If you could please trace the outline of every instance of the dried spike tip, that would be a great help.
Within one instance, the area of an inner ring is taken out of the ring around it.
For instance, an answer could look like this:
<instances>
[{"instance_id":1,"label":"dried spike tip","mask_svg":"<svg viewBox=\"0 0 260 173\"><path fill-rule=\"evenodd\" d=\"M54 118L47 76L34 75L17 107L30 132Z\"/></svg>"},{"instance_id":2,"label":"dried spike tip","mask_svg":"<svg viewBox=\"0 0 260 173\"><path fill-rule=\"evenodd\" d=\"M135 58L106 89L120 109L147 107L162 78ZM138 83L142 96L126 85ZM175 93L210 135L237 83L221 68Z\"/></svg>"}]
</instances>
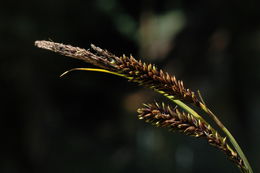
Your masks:
<instances>
[{"instance_id":1,"label":"dried spike tip","mask_svg":"<svg viewBox=\"0 0 260 173\"><path fill-rule=\"evenodd\" d=\"M85 61L86 62L102 68L107 70L116 71L118 67L115 63L111 63L111 59L113 59L113 61L119 61L119 58L118 58L110 53L92 45L93 50L94 50L99 54L92 53L91 51L83 49L84 48L74 47L70 45L65 45L60 43L56 43L51 41L46 41L42 40L44 41L35 41L35 46L39 47L40 48L52 51L66 56Z\"/></svg>"},{"instance_id":2,"label":"dried spike tip","mask_svg":"<svg viewBox=\"0 0 260 173\"><path fill-rule=\"evenodd\" d=\"M178 80L173 76L171 76L167 73L161 70L157 70L152 64L147 65L141 61L138 61L131 56L127 57L124 55L120 58L107 51L93 45L91 45L93 53L89 50L84 49L50 41L36 41L35 44L37 47L53 51L69 57L79 59L92 64L101 68L95 71L97 71L109 73L121 76L126 78L130 81L135 82L139 84L152 89L168 97L169 99L180 100L186 102L184 104L191 103L197 106L202 109L206 112L211 115L211 113L206 107L202 99L198 99L196 94L190 90L185 88L183 82ZM208 139L208 141L214 141L219 136L213 135L213 131L209 126L205 124L204 133L207 138L214 138L212 139ZM181 121L191 120L191 122L195 122L194 117L190 117L186 116L189 117ZM154 119L149 119L146 121L152 122ZM198 137L199 132L193 133ZM237 158L237 157L233 155L231 154L232 158ZM220 137L219 143L223 142ZM183 115L179 117L183 118ZM248 163L247 166L250 167ZM240 162L243 163L243 161Z\"/></svg>"},{"instance_id":3,"label":"dried spike tip","mask_svg":"<svg viewBox=\"0 0 260 173\"><path fill-rule=\"evenodd\" d=\"M111 53L96 46L91 43L91 49L95 52L93 53L89 50L84 49L50 41L36 41L35 44L37 47L53 51L61 54L67 56L85 61L94 65L110 71L114 72L114 74L118 73L134 82L136 82L144 86L168 95L175 99L179 99L198 106L200 105L200 101L191 91L184 88L182 81L178 81L175 77L170 75L162 70L157 70L155 66L151 64L143 63L140 60L138 61L131 55L128 57L124 55L120 58Z\"/></svg>"},{"instance_id":4,"label":"dried spike tip","mask_svg":"<svg viewBox=\"0 0 260 173\"><path fill-rule=\"evenodd\" d=\"M138 118L143 119L147 122L158 127L163 127L167 128L171 131L177 131L184 134L191 136L203 138L207 140L209 144L220 149L222 151L227 155L229 159L236 163L242 170L246 167L243 162L236 152L234 152L230 146L226 143L226 137L221 137L215 129L214 129L206 122L198 119L192 115L181 112L176 108L172 108L172 107L163 103L160 104L156 102L153 104L145 104L149 106L138 109L138 114L139 112Z\"/></svg>"}]
</instances>

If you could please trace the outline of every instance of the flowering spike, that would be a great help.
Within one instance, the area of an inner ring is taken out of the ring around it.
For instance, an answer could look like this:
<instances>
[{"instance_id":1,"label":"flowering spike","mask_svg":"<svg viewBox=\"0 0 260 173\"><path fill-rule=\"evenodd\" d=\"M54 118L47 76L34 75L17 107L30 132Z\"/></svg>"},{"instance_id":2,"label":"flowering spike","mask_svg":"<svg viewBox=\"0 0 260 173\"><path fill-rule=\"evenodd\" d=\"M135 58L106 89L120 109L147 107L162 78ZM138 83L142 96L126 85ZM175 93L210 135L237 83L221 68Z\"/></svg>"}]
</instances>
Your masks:
<instances>
[{"instance_id":1,"label":"flowering spike","mask_svg":"<svg viewBox=\"0 0 260 173\"><path fill-rule=\"evenodd\" d=\"M138 116L138 118L143 119L147 122L163 127L167 127L168 123L171 123L170 130L175 131L176 129L184 133L189 131L190 135L193 136L199 137L203 136L208 139L209 143L223 150L230 156L231 160L235 161L242 171L252 173L251 167L239 146L231 134L212 112L207 108L203 100L197 97L195 93L189 89L185 89L183 82L170 75L162 70L158 69L158 71L154 65L144 63L140 60L138 61L131 55L128 57L124 55L122 57L118 57L109 52L98 47L92 44L90 50L86 50L81 48L48 41L36 41L35 44L37 47L53 51L63 55L82 60L93 65L100 67L100 69L80 68L73 69L64 73L65 74L74 70L80 70L104 72L120 76L126 78L131 82L134 82L151 89L165 96L173 101L190 114L181 113L178 109L167 109L167 106L161 105L164 111L168 110L168 114L160 113L155 111L153 114L146 114L146 116ZM203 118L186 104L193 104L208 114L223 131L228 137L239 155L239 157L226 143L226 139L221 137L209 124L207 124ZM191 129L187 130L187 123L182 122L188 122L193 124L196 130L192 132ZM154 121L161 118L165 119L165 121ZM151 105L147 105L145 109L149 109ZM175 117L169 118L175 113ZM142 113L142 109L137 111ZM158 109L160 108L157 104Z\"/></svg>"},{"instance_id":2,"label":"flowering spike","mask_svg":"<svg viewBox=\"0 0 260 173\"><path fill-rule=\"evenodd\" d=\"M179 132L190 136L199 137L207 139L209 144L218 148L223 151L227 155L229 159L233 161L242 168L244 167L243 163L239 157L236 152L234 152L231 148L226 142L226 138L219 135L216 130L211 127L208 123L197 118L192 115L181 112L176 108L172 108L172 107L163 103L160 104L156 102L153 104L148 104L147 103L148 107L141 108L137 110L139 114L138 117L142 117L147 122L151 123L157 127L163 127L167 128L171 131L179 131Z\"/></svg>"}]
</instances>

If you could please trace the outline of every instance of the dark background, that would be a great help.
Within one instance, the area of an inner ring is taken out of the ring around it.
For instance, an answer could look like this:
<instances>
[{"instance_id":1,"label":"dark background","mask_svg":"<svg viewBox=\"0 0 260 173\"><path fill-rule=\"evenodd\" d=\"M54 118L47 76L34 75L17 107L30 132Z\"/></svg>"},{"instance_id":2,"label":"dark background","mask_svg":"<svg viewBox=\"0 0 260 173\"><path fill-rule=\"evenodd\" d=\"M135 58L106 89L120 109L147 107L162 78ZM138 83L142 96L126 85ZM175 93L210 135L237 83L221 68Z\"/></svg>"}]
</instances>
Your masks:
<instances>
[{"instance_id":1,"label":"dark background","mask_svg":"<svg viewBox=\"0 0 260 173\"><path fill-rule=\"evenodd\" d=\"M58 78L61 73L73 67L92 67L91 65L34 47L34 40L48 39L81 47L87 48L93 43L118 55L131 54L146 61L154 63L183 80L188 88L201 91L207 103L234 135L247 156L255 173L260 171L259 129L260 117L259 111L260 103L260 20L259 1L229 1L223 0L201 1L167 0L153 1L143 0L139 1L107 0L68 1L56 0L34 1L20 1L11 0L0 2L0 74L1 100L0 119L1 126L0 173L54 173L58 172L69 173L103 172L124 173L137 172L164 173L181 172L185 173L196 172L239 172L232 162L228 161L225 155L207 144L206 140L199 140L176 133L170 133L165 129L155 128L137 119L136 109L144 102L163 99L158 95L115 76L90 72L74 72L63 78Z\"/></svg>"}]
</instances>

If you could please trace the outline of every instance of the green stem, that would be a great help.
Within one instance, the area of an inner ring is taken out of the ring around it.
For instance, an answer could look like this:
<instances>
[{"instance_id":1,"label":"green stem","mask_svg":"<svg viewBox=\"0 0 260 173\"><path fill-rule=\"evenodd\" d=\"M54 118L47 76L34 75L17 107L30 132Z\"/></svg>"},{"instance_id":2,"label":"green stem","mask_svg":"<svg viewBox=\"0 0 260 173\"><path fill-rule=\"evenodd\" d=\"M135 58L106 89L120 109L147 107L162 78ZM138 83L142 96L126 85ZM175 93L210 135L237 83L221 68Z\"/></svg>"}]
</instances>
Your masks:
<instances>
[{"instance_id":1,"label":"green stem","mask_svg":"<svg viewBox=\"0 0 260 173\"><path fill-rule=\"evenodd\" d=\"M232 135L219 119L218 119L216 115L215 115L203 104L201 104L201 108L209 115L222 130L227 136L229 139L231 143L239 155L240 157L243 161L248 171L248 173L253 173L252 169L247 159L242 150L238 144L235 139ZM166 95L161 91L156 91L158 92L165 95L165 96L182 108L197 118L203 121L205 121L200 115L184 103L182 101L174 99L174 97L172 96Z\"/></svg>"},{"instance_id":2,"label":"green stem","mask_svg":"<svg viewBox=\"0 0 260 173\"><path fill-rule=\"evenodd\" d=\"M226 127L223 127L222 129L224 132L228 137L233 146L238 153L241 158L242 159L244 163L246 168L248 169L248 173L253 173L253 171L247 159L242 150L238 144L235 139L232 135L228 130Z\"/></svg>"},{"instance_id":3,"label":"green stem","mask_svg":"<svg viewBox=\"0 0 260 173\"><path fill-rule=\"evenodd\" d=\"M235 139L228 130L217 117L217 116L212 113L202 102L200 106L201 108L201 109L205 111L215 122L222 130L227 136L235 149L243 161L245 165L248 170L248 173L253 173L252 169L246 157L238 144ZM182 108L195 117L200 120L204 122L206 121L196 112L191 108L181 101L177 99L174 99L174 97L169 95L168 95L162 91L157 90L154 88L150 88L152 89L161 94L162 94L175 103ZM90 68L75 68L64 72L61 76L61 77L68 73L72 71L80 70L85 71L94 71L99 72L108 73L122 77L129 78L127 79L132 79L132 77L128 77L124 75L119 73L106 70L102 69Z\"/></svg>"},{"instance_id":4,"label":"green stem","mask_svg":"<svg viewBox=\"0 0 260 173\"><path fill-rule=\"evenodd\" d=\"M183 109L185 110L192 115L198 119L202 120L204 122L206 121L196 112L188 106L182 102L183 101L171 99L172 101Z\"/></svg>"},{"instance_id":5,"label":"green stem","mask_svg":"<svg viewBox=\"0 0 260 173\"><path fill-rule=\"evenodd\" d=\"M73 71L91 71L98 72L107 73L115 75L122 77L126 77L125 76L119 73L114 72L103 69L95 68L75 68L71 69L67 71L66 71L59 76L62 77L67 74Z\"/></svg>"},{"instance_id":6,"label":"green stem","mask_svg":"<svg viewBox=\"0 0 260 173\"><path fill-rule=\"evenodd\" d=\"M245 155L239 145L235 139L229 131L217 117L213 112L208 109L205 105L201 103L200 107L204 110L203 111L207 113L215 122L222 130L227 136L235 149L240 157L243 161L245 165L245 166L248 170L248 173L253 173L253 171Z\"/></svg>"}]
</instances>

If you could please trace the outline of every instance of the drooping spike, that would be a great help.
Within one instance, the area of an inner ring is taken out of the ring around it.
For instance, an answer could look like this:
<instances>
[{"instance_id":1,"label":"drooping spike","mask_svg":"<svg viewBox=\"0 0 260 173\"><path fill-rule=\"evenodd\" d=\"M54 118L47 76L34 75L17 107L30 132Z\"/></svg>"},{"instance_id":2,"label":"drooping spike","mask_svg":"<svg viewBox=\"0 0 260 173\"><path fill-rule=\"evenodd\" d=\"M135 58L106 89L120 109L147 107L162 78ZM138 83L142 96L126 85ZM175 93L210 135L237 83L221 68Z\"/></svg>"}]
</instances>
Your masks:
<instances>
[{"instance_id":1,"label":"drooping spike","mask_svg":"<svg viewBox=\"0 0 260 173\"><path fill-rule=\"evenodd\" d=\"M175 102L179 101L185 104L192 104L201 108L207 112L208 110L206 109L202 99L198 99L194 93L188 89L185 89L182 81L180 81L161 70L158 72L153 64L146 64L136 60L131 54L129 58L124 55L119 58L107 51L93 45L91 46L95 52L93 53L89 50L53 42L47 41L36 41L35 44L38 47L57 52L63 55L82 60L99 67L101 69L81 68L73 69L65 72L62 76L74 70L94 71L108 73L121 76L139 84L145 86L161 93ZM206 123L202 125L202 120L200 121L200 116L189 111L195 118L184 113L180 113L178 109L170 112L163 103L162 108L158 105L159 112L155 115L150 112L157 107L148 106L146 109L139 109L138 112L140 112L139 119L147 118L147 122L158 124L161 124L153 118L159 118L157 119L165 118L164 125L181 132L185 129L177 129L183 127L186 123L194 125L197 131L190 135L202 136L202 131L206 138L214 145L225 151L232 152L232 149L228 148L228 145L220 146L225 144L227 138L222 138L217 132ZM230 157L235 158L234 160L238 162L243 166L239 156L237 159L234 151ZM169 112L174 114L168 117Z\"/></svg>"}]
</instances>

